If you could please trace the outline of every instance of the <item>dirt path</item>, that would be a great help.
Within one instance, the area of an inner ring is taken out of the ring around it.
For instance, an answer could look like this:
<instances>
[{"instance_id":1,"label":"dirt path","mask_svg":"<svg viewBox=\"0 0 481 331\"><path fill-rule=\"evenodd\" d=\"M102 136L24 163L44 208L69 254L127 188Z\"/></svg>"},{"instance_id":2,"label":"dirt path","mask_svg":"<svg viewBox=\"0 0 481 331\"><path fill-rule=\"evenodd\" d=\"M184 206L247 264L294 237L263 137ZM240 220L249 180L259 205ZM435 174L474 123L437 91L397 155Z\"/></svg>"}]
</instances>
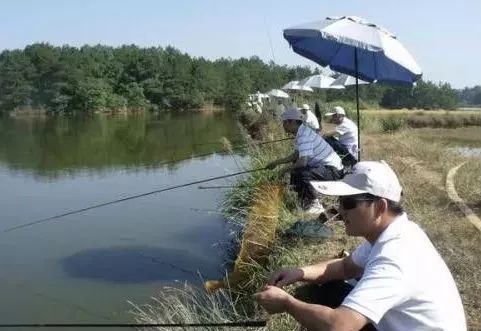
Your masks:
<instances>
[{"instance_id":1,"label":"dirt path","mask_svg":"<svg viewBox=\"0 0 481 331\"><path fill-rule=\"evenodd\" d=\"M478 231L481 232L481 221L477 215L473 211L459 196L455 188L454 178L459 168L461 168L466 162L450 169L447 175L445 186L441 185L443 177L440 173L430 170L423 166L423 162L412 157L402 157L400 156L395 158L404 168L401 172L405 172L408 168L416 173L416 175L424 180L426 184L430 185L441 191L446 192L448 196L456 205L465 216L469 222L475 226Z\"/></svg>"},{"instance_id":2,"label":"dirt path","mask_svg":"<svg viewBox=\"0 0 481 331\"><path fill-rule=\"evenodd\" d=\"M446 180L446 189L447 193L450 198L458 207L463 213L470 223L474 225L477 229L477 230L481 232L481 221L477 215L473 211L459 196L455 188L454 179L457 172L466 162L464 162L459 165L449 170Z\"/></svg>"},{"instance_id":3,"label":"dirt path","mask_svg":"<svg viewBox=\"0 0 481 331\"><path fill-rule=\"evenodd\" d=\"M426 184L430 185L441 191L445 191L445 187L442 184L443 180L443 176L439 173L428 169L423 165L423 161L413 158L415 157L403 156L399 156L394 159L400 163L405 168L400 171L403 173L408 169L409 169L415 172L417 176L424 180Z\"/></svg>"}]
</instances>

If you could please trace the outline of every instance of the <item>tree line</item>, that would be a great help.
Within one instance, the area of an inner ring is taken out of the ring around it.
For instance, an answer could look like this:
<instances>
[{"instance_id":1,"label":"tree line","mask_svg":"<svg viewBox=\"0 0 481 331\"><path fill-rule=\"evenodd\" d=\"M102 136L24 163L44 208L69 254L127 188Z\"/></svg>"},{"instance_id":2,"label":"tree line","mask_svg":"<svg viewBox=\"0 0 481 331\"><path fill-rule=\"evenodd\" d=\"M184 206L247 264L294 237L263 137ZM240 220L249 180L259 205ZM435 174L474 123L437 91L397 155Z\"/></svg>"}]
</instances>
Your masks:
<instances>
[{"instance_id":1,"label":"tree line","mask_svg":"<svg viewBox=\"0 0 481 331\"><path fill-rule=\"evenodd\" d=\"M301 79L318 72L306 66L281 66L271 62L267 63L256 57L235 59L225 58L210 60L200 57L193 57L172 47L161 47L141 48L134 45L127 45L116 48L102 45L77 47L65 46L58 47L43 43L26 46L23 50L5 50L0 53L0 113L20 109L41 109L53 113L81 112L90 111L183 110L199 109L208 106L219 106L235 110L241 108L250 93L278 88L289 81ZM462 93L453 89L446 83L437 84L421 81L413 88L384 86L375 84L361 87L361 96L364 102L390 108L454 108L458 105ZM353 88L340 91L334 90L316 92L313 96L320 101L354 100Z\"/></svg>"},{"instance_id":2,"label":"tree line","mask_svg":"<svg viewBox=\"0 0 481 331\"><path fill-rule=\"evenodd\" d=\"M481 86L479 85L478 85L471 88L466 87L466 88L457 91L461 106L476 106L480 107L481 105Z\"/></svg>"}]
</instances>

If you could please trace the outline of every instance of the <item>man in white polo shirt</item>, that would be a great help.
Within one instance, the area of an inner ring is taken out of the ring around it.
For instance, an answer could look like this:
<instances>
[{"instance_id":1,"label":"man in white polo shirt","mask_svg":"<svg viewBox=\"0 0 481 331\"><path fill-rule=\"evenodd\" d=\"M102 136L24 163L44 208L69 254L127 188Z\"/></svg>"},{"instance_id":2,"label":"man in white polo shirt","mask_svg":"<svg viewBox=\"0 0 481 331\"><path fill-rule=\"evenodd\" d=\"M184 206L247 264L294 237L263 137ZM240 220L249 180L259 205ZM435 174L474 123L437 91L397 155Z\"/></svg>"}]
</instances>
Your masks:
<instances>
[{"instance_id":1,"label":"man in white polo shirt","mask_svg":"<svg viewBox=\"0 0 481 331\"><path fill-rule=\"evenodd\" d=\"M257 301L270 313L287 312L309 330L361 330L373 329L389 331L414 330L466 331L466 322L462 303L453 278L445 263L422 229L416 224L410 221L400 205L401 187L395 174L385 162L358 162L353 168L352 173L345 176L341 182L311 182L315 189L323 194L339 196L340 208L348 235L365 237L365 241L349 256L306 267L281 270L273 274L264 289L256 295ZM310 282L318 300L310 303L300 301L280 288L299 281ZM360 279L352 289L344 280Z\"/></svg>"},{"instance_id":2,"label":"man in white polo shirt","mask_svg":"<svg viewBox=\"0 0 481 331\"><path fill-rule=\"evenodd\" d=\"M358 152L358 129L356 125L353 121L346 117L346 112L342 107L336 106L332 111L325 114L325 116L332 116L331 122L337 125L334 131L333 131L322 134L326 140L341 157L345 166L352 166L357 162Z\"/></svg>"},{"instance_id":3,"label":"man in white polo shirt","mask_svg":"<svg viewBox=\"0 0 481 331\"><path fill-rule=\"evenodd\" d=\"M296 136L295 141L295 151L287 157L276 160L267 165L268 168L273 169L277 166L283 164L288 164L281 169L281 173L291 173L290 182L294 189L297 193L306 212L317 216L324 211L323 207L317 198L317 194L310 184L311 180L336 180L341 178L343 168L341 159L324 139L312 129L304 123L304 117L298 108L290 108L281 115L284 130L288 133Z\"/></svg>"}]
</instances>

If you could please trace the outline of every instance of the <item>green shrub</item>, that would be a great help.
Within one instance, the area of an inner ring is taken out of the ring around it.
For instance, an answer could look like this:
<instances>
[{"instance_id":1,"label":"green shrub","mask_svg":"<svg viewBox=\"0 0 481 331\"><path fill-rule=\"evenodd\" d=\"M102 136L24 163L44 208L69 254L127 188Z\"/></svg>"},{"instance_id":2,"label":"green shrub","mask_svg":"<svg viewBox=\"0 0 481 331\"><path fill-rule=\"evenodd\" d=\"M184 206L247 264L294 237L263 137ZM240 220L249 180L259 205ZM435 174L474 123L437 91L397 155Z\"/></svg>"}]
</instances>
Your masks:
<instances>
[{"instance_id":1,"label":"green shrub","mask_svg":"<svg viewBox=\"0 0 481 331\"><path fill-rule=\"evenodd\" d=\"M382 118L380 120L380 127L382 132L394 132L399 130L405 126L405 120L398 116L388 116L390 117Z\"/></svg>"}]
</instances>

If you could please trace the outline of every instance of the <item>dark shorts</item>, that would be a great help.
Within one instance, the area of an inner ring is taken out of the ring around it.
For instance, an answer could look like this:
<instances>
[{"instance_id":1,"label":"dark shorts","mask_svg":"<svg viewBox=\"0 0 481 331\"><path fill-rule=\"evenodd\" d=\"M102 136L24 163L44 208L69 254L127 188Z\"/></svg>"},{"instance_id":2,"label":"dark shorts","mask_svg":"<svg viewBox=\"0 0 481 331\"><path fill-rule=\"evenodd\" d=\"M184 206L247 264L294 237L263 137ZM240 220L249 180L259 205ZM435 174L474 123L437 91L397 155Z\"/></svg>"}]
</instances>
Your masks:
<instances>
[{"instance_id":1,"label":"dark shorts","mask_svg":"<svg viewBox=\"0 0 481 331\"><path fill-rule=\"evenodd\" d=\"M332 281L321 285L313 284L305 285L297 288L294 296L298 299L307 303L323 305L334 309L340 306L344 299L350 292L353 288L353 286L344 281ZM376 328L372 324L368 324L362 328L361 331L376 331Z\"/></svg>"},{"instance_id":2,"label":"dark shorts","mask_svg":"<svg viewBox=\"0 0 481 331\"><path fill-rule=\"evenodd\" d=\"M326 137L325 139L326 141L334 150L340 157L344 166L349 167L351 167L357 163L357 161L356 157L351 154L344 145L341 144L338 139L337 139L333 137Z\"/></svg>"},{"instance_id":3,"label":"dark shorts","mask_svg":"<svg viewBox=\"0 0 481 331\"><path fill-rule=\"evenodd\" d=\"M328 166L321 166L317 167L306 167L294 169L291 173L290 182L294 189L298 194L300 201L306 206L310 204L316 197L317 195L314 189L310 183L310 181L331 181L338 180L342 178L342 171L336 169L336 168Z\"/></svg>"}]
</instances>

